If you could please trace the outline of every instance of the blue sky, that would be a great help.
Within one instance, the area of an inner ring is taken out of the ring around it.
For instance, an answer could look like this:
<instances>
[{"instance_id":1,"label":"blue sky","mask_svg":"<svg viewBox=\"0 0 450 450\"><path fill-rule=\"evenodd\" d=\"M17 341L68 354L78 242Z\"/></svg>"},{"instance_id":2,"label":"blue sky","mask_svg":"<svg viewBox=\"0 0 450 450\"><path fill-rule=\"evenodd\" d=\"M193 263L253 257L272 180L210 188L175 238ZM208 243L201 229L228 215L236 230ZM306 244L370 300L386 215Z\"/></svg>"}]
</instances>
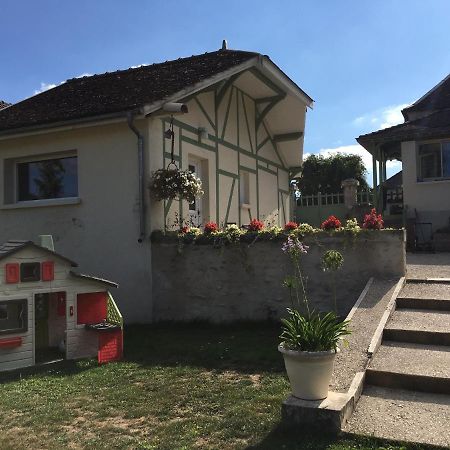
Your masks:
<instances>
[{"instance_id":1,"label":"blue sky","mask_svg":"<svg viewBox=\"0 0 450 450\"><path fill-rule=\"evenodd\" d=\"M98 73L215 50L220 47L223 38L227 38L230 48L257 51L268 55L315 100L315 108L308 112L305 139L305 153L325 153L335 150L361 152L354 138L360 134L401 122L400 108L420 97L450 72L450 38L448 33L450 16L450 2L446 0L417 1L413 0L358 0L262 1L246 0L221 2L201 0L130 1L108 0L46 1L0 0L2 23L0 30L0 99L14 102L32 95L37 91L77 75ZM389 170L393 174L400 166L394 163Z\"/></svg>"}]
</instances>

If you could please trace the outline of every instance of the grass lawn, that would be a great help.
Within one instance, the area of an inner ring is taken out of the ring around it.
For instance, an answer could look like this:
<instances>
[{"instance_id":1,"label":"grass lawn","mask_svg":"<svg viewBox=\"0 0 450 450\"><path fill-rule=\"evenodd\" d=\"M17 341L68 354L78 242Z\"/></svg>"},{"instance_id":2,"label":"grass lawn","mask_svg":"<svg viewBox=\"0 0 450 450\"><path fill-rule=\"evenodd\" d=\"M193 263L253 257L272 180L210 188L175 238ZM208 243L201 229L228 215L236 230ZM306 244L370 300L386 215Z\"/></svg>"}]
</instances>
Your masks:
<instances>
[{"instance_id":1,"label":"grass lawn","mask_svg":"<svg viewBox=\"0 0 450 450\"><path fill-rule=\"evenodd\" d=\"M280 406L289 391L281 356L276 349L279 331L278 327L270 324L242 324L230 326L215 326L203 324L179 325L130 326L125 331L125 361L99 367L94 360L80 361L26 375L3 377L0 386L0 449L60 449L65 448L126 449L183 449L200 448L223 449L322 449L333 450L356 449L410 449L419 447L397 445L368 439L311 435L304 431L285 431L280 426Z\"/></svg>"}]
</instances>

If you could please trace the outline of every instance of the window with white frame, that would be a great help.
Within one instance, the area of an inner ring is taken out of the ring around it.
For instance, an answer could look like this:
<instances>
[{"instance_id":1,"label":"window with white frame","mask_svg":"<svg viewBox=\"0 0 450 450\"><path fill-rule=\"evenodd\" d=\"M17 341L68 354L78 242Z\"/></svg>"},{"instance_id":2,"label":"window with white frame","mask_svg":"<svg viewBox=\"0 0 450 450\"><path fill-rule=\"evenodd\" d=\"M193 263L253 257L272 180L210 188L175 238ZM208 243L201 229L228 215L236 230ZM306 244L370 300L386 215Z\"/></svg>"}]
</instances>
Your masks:
<instances>
[{"instance_id":1,"label":"window with white frame","mask_svg":"<svg viewBox=\"0 0 450 450\"><path fill-rule=\"evenodd\" d=\"M250 203L250 179L249 172L245 171L241 171L240 174L240 205L249 205Z\"/></svg>"},{"instance_id":2,"label":"window with white frame","mask_svg":"<svg viewBox=\"0 0 450 450\"><path fill-rule=\"evenodd\" d=\"M448 142L440 142L428 143L419 145L418 154L418 181L436 180L443 179L450 179L450 141Z\"/></svg>"},{"instance_id":3,"label":"window with white frame","mask_svg":"<svg viewBox=\"0 0 450 450\"><path fill-rule=\"evenodd\" d=\"M4 160L4 204L11 204L19 202L26 202L40 200L74 198L78 197L78 162L76 153L72 152L65 152L52 155L42 155L38 156Z\"/></svg>"}]
</instances>

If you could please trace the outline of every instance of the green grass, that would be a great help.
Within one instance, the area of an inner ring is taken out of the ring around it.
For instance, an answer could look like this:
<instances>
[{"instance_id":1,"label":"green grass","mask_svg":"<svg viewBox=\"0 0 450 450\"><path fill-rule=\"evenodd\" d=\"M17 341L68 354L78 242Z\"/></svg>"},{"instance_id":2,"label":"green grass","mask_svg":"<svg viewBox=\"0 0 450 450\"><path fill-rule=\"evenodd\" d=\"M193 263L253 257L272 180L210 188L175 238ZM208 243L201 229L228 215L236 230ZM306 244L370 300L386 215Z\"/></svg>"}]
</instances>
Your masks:
<instances>
[{"instance_id":1,"label":"green grass","mask_svg":"<svg viewBox=\"0 0 450 450\"><path fill-rule=\"evenodd\" d=\"M165 450L201 448L222 449L309 449L313 450L376 449L401 450L421 447L404 446L369 439L313 435L303 430L289 431L280 426L280 405L290 392L281 357L276 349L280 327L269 324L242 324L230 326L215 326L200 323L188 325L169 324L126 328L125 336L125 361L99 366L91 359L22 375L9 375L0 383L0 449L40 448L153 449Z\"/></svg>"}]
</instances>

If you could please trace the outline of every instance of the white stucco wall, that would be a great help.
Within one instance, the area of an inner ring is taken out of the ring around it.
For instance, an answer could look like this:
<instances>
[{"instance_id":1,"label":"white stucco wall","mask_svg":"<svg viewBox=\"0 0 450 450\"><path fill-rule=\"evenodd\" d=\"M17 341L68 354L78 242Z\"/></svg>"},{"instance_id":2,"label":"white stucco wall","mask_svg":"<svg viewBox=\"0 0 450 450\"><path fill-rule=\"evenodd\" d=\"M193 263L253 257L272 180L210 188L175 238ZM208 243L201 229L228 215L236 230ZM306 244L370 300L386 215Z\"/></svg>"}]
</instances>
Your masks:
<instances>
[{"instance_id":1,"label":"white stucco wall","mask_svg":"<svg viewBox=\"0 0 450 450\"><path fill-rule=\"evenodd\" d=\"M450 180L434 181L429 181L421 182L417 181L417 153L418 143L414 141L408 141L401 144L403 175L403 191L404 205L407 205L408 217L413 217L416 209L420 222L431 222L433 226L433 231L449 225L450 211Z\"/></svg>"},{"instance_id":2,"label":"white stucco wall","mask_svg":"<svg viewBox=\"0 0 450 450\"><path fill-rule=\"evenodd\" d=\"M0 140L0 200L3 205L4 181L4 158L17 158L34 155L44 155L69 150L76 150L78 157L78 186L80 203L61 206L33 207L10 209L0 208L0 243L12 239L27 239L36 241L40 234L53 234L56 251L77 262L81 271L105 277L120 284L115 298L127 322L147 322L151 320L151 270L150 243L148 239L141 243L137 243L139 232L138 199L138 176L136 136L131 132L125 122L116 124L49 133L14 139Z\"/></svg>"}]
</instances>

